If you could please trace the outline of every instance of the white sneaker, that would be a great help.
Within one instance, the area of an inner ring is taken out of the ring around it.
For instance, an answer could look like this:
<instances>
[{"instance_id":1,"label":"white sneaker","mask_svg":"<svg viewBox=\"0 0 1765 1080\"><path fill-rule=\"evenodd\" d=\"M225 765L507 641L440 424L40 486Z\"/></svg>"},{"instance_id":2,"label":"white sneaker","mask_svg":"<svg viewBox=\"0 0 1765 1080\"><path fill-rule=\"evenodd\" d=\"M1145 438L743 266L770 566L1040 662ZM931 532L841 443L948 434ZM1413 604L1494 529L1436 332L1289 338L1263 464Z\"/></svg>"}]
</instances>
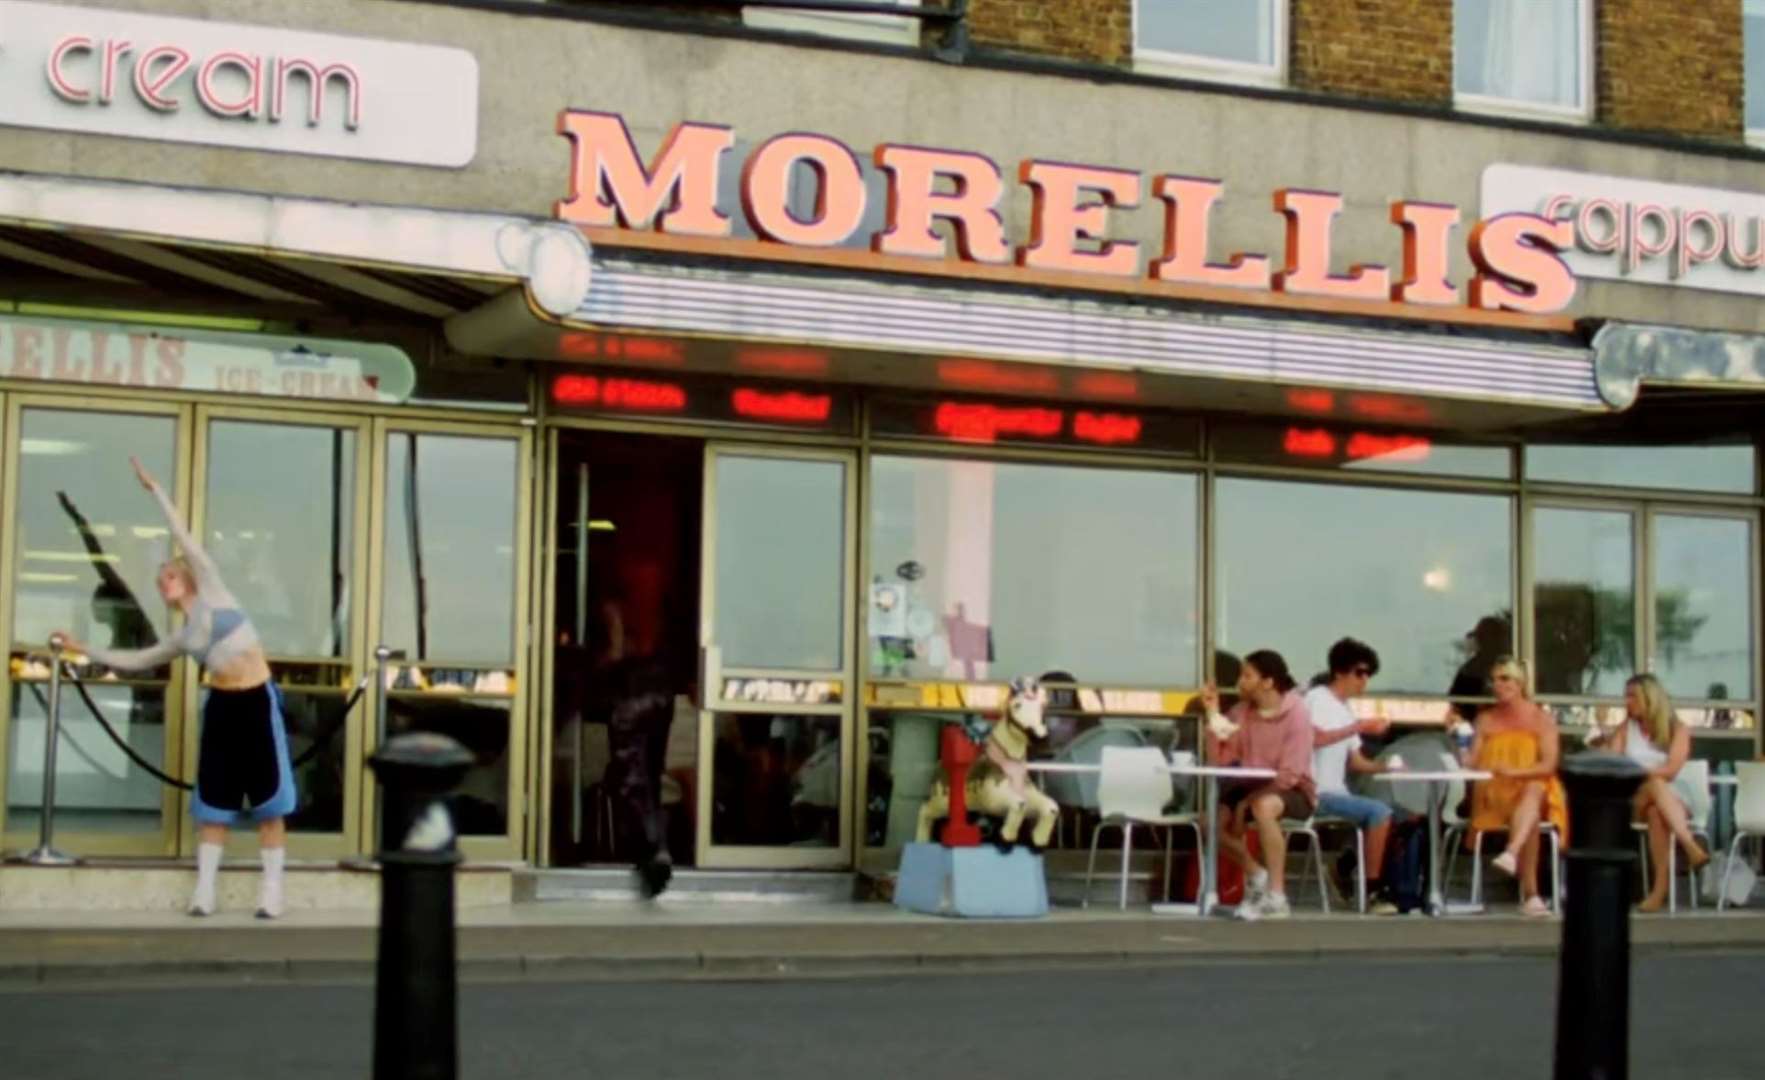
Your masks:
<instances>
[{"instance_id":1,"label":"white sneaker","mask_svg":"<svg viewBox=\"0 0 1765 1080\"><path fill-rule=\"evenodd\" d=\"M1254 900L1247 898L1237 906L1234 912L1234 918L1240 921L1258 921L1262 916L1262 899Z\"/></svg>"},{"instance_id":2,"label":"white sneaker","mask_svg":"<svg viewBox=\"0 0 1765 1080\"><path fill-rule=\"evenodd\" d=\"M1261 917L1269 919L1285 919L1290 917L1291 911L1288 900L1284 894L1278 893L1269 893L1263 899L1260 905L1260 911Z\"/></svg>"},{"instance_id":3,"label":"white sneaker","mask_svg":"<svg viewBox=\"0 0 1765 1080\"><path fill-rule=\"evenodd\" d=\"M1259 904L1267 894L1269 879L1269 874L1267 870L1262 868L1257 868L1250 873L1246 880L1244 897L1246 905Z\"/></svg>"}]
</instances>

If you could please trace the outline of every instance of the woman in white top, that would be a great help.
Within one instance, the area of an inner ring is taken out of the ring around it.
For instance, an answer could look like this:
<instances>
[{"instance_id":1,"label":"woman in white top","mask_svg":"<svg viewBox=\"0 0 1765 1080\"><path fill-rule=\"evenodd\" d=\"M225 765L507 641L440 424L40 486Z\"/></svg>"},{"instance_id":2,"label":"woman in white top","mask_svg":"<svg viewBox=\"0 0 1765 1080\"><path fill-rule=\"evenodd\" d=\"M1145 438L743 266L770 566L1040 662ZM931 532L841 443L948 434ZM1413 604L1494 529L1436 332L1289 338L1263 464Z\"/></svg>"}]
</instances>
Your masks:
<instances>
[{"instance_id":1,"label":"woman in white top","mask_svg":"<svg viewBox=\"0 0 1765 1080\"><path fill-rule=\"evenodd\" d=\"M163 600L183 613L183 623L176 632L143 649L113 649L88 645L63 632L67 649L118 671L137 672L163 667L180 655L191 655L205 667L208 677L191 811L199 830L197 885L189 907L191 915L207 916L215 911L217 876L228 827L250 821L258 826L263 869L257 913L263 919L282 915L286 816L296 808L297 795L289 757L281 699L255 628L221 578L213 561L184 526L166 493L138 460L130 458L137 478L163 512L180 554L160 567L155 581Z\"/></svg>"},{"instance_id":2,"label":"woman in white top","mask_svg":"<svg viewBox=\"0 0 1765 1080\"><path fill-rule=\"evenodd\" d=\"M1675 838L1686 853L1688 863L1695 872L1711 858L1698 844L1689 828L1686 802L1672 785L1691 753L1690 729L1676 719L1665 691L1655 676L1641 673L1628 680L1625 687L1626 721L1606 742L1608 750L1625 754L1649 772L1635 799L1637 819L1648 825L1651 863L1657 868L1649 894L1638 909L1649 912L1663 910L1672 883L1663 871L1668 864L1668 845Z\"/></svg>"}]
</instances>

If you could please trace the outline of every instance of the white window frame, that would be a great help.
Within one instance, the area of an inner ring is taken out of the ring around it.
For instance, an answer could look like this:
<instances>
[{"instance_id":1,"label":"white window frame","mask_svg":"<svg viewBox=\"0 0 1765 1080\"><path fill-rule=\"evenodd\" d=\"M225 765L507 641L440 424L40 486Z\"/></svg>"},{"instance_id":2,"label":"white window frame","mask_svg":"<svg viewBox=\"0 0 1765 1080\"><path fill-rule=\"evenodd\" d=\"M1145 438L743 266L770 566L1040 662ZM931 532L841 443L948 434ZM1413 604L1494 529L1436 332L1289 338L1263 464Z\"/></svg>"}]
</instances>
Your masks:
<instances>
[{"instance_id":1,"label":"white window frame","mask_svg":"<svg viewBox=\"0 0 1765 1080\"><path fill-rule=\"evenodd\" d=\"M1754 59L1745 55L1745 24L1747 17L1746 10L1747 4L1743 1L1743 126L1746 121L1745 113L1748 76ZM1765 127L1745 127L1745 141L1754 146L1765 147ZM1761 66L1759 73L1760 78L1765 79L1765 56L1759 56L1758 61Z\"/></svg>"},{"instance_id":2,"label":"white window frame","mask_svg":"<svg viewBox=\"0 0 1765 1080\"><path fill-rule=\"evenodd\" d=\"M918 18L774 8L759 4L749 4L742 8L743 25L754 28L809 33L832 37L915 47L919 46L922 20ZM892 0L897 6L920 7L920 0ZM891 0L871 0L886 3Z\"/></svg>"},{"instance_id":3,"label":"white window frame","mask_svg":"<svg viewBox=\"0 0 1765 1080\"><path fill-rule=\"evenodd\" d=\"M1140 43L1140 6L1149 0L1132 0L1132 61L1134 69L1139 72L1216 82L1271 87L1287 86L1289 41L1289 0L1275 0L1271 5L1274 62L1270 65L1252 64L1175 51L1143 48Z\"/></svg>"},{"instance_id":4,"label":"white window frame","mask_svg":"<svg viewBox=\"0 0 1765 1080\"><path fill-rule=\"evenodd\" d=\"M1495 96L1459 93L1456 88L1456 40L1454 44L1454 106L1458 111L1487 115L1580 124L1591 123L1595 113L1594 30L1593 6L1596 0L1576 0L1578 7L1579 96L1581 104L1573 107L1518 100ZM1456 14L1457 0L1453 0Z\"/></svg>"}]
</instances>

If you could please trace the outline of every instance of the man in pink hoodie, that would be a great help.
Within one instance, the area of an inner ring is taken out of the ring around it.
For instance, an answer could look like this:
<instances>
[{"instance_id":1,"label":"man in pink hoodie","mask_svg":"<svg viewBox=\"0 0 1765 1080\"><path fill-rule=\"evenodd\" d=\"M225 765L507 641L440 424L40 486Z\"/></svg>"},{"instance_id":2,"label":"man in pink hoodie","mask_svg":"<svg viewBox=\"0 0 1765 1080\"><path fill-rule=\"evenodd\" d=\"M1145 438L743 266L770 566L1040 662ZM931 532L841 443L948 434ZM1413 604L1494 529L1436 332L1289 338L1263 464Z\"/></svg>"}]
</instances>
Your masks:
<instances>
[{"instance_id":1,"label":"man in pink hoodie","mask_svg":"<svg viewBox=\"0 0 1765 1080\"><path fill-rule=\"evenodd\" d=\"M1286 842L1279 824L1283 818L1306 819L1316 810L1317 794L1312 774L1313 733L1308 710L1283 658L1272 650L1260 650L1245 657L1238 682L1239 701L1225 717L1219 713L1217 688L1210 684L1202 690L1209 717L1211 763L1275 770L1274 779L1250 779L1222 784L1220 799L1223 850L1245 870L1245 896L1237 911L1240 919L1285 918L1291 914L1285 890ZM1262 866L1252 860L1242 835L1252 820L1257 828Z\"/></svg>"}]
</instances>

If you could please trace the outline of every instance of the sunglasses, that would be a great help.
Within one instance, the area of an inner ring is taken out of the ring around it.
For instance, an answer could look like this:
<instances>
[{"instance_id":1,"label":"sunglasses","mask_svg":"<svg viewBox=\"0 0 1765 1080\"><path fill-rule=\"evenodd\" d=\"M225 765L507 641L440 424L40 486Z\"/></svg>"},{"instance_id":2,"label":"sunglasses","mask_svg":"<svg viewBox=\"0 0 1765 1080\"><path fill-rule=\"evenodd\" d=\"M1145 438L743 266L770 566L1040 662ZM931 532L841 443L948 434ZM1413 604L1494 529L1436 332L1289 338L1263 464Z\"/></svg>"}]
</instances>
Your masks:
<instances>
[{"instance_id":1,"label":"sunglasses","mask_svg":"<svg viewBox=\"0 0 1765 1080\"><path fill-rule=\"evenodd\" d=\"M1355 676L1369 678L1374 674L1371 668L1363 665L1354 667L1351 671L1350 674Z\"/></svg>"}]
</instances>

